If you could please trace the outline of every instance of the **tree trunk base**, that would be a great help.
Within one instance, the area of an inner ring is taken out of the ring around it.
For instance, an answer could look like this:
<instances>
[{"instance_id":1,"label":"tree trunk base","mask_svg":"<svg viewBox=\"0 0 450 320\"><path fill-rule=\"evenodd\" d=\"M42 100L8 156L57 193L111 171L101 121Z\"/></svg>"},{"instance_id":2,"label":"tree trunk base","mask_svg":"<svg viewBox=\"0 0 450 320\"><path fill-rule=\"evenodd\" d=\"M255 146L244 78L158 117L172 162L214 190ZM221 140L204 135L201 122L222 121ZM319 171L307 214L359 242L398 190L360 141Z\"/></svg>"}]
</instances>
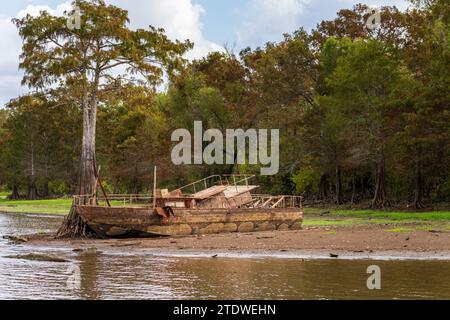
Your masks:
<instances>
[{"instance_id":1,"label":"tree trunk base","mask_svg":"<svg viewBox=\"0 0 450 320\"><path fill-rule=\"evenodd\" d=\"M37 185L33 184L29 186L27 197L27 200L38 200L39 198L39 197L36 186Z\"/></svg>"},{"instance_id":2,"label":"tree trunk base","mask_svg":"<svg viewBox=\"0 0 450 320\"><path fill-rule=\"evenodd\" d=\"M42 190L41 197L44 199L49 199L50 197L49 186L47 181L45 184L44 182L43 192Z\"/></svg>"},{"instance_id":3,"label":"tree trunk base","mask_svg":"<svg viewBox=\"0 0 450 320\"><path fill-rule=\"evenodd\" d=\"M64 220L58 231L57 230L56 238L76 239L83 238L98 238L95 232L92 231L87 224L84 223L81 218L75 210L73 204L68 215Z\"/></svg>"},{"instance_id":4,"label":"tree trunk base","mask_svg":"<svg viewBox=\"0 0 450 320\"><path fill-rule=\"evenodd\" d=\"M18 187L14 185L12 189L12 193L11 194L8 198L10 199L8 200L20 200L20 195L18 189Z\"/></svg>"},{"instance_id":5,"label":"tree trunk base","mask_svg":"<svg viewBox=\"0 0 450 320\"><path fill-rule=\"evenodd\" d=\"M417 200L419 201L414 201L413 205L411 206L415 209L423 209L427 207L421 202L423 201Z\"/></svg>"},{"instance_id":6,"label":"tree trunk base","mask_svg":"<svg viewBox=\"0 0 450 320\"><path fill-rule=\"evenodd\" d=\"M386 199L385 193L384 190L383 191L376 194L374 199L372 201L370 207L372 209L383 209L391 207L392 205L390 201Z\"/></svg>"},{"instance_id":7,"label":"tree trunk base","mask_svg":"<svg viewBox=\"0 0 450 320\"><path fill-rule=\"evenodd\" d=\"M384 209L392 207L390 202L386 200L387 201L381 202L372 203L370 206L370 209Z\"/></svg>"}]
</instances>

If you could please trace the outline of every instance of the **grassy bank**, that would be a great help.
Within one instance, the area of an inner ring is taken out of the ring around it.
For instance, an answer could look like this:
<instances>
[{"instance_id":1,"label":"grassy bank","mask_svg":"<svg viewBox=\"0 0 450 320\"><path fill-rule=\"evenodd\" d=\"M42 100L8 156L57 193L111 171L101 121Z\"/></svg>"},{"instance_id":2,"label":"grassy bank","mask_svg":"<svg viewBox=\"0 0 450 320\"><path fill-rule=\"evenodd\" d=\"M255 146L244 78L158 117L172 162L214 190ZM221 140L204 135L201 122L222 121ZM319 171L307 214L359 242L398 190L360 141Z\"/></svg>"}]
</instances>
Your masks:
<instances>
[{"instance_id":1,"label":"grassy bank","mask_svg":"<svg viewBox=\"0 0 450 320\"><path fill-rule=\"evenodd\" d=\"M438 211L422 212L400 211L360 210L345 210L338 208L321 209L313 208L305 208L305 212L304 227L339 227L373 225L382 225L390 227L389 232L406 232L411 229L418 230L450 230L450 211ZM0 194L0 212L23 213L41 214L64 215L68 213L72 203L72 198L67 198L48 200L41 200L31 201L25 200L11 201L6 199L6 194ZM124 205L122 201L111 201L114 206Z\"/></svg>"},{"instance_id":2,"label":"grassy bank","mask_svg":"<svg viewBox=\"0 0 450 320\"><path fill-rule=\"evenodd\" d=\"M23 200L11 201L6 199L6 196L0 196L0 212L19 213L43 214L56 215L66 215L69 211L72 204L72 198L66 198L46 200L36 200L32 201L28 200ZM110 201L114 205L121 205L124 204L120 201Z\"/></svg>"},{"instance_id":3,"label":"grassy bank","mask_svg":"<svg viewBox=\"0 0 450 320\"><path fill-rule=\"evenodd\" d=\"M434 211L424 212L402 211L361 210L344 210L337 208L325 209L309 208L305 208L305 212L304 227L311 227L326 226L335 227L377 225L390 226L389 232L407 232L413 230L423 230L427 231L438 230L450 230L450 211Z\"/></svg>"},{"instance_id":4,"label":"grassy bank","mask_svg":"<svg viewBox=\"0 0 450 320\"><path fill-rule=\"evenodd\" d=\"M72 203L72 199L68 198L47 200L37 200L33 201L25 200L12 201L8 200L4 197L0 197L0 212L24 213L41 214L66 215L69 211Z\"/></svg>"},{"instance_id":5,"label":"grassy bank","mask_svg":"<svg viewBox=\"0 0 450 320\"><path fill-rule=\"evenodd\" d=\"M328 216L336 218L339 217L347 217L371 219L382 219L404 221L409 221L407 220L416 221L450 221L450 211L431 211L425 212L403 211L392 211L370 210L353 210L327 209L305 208L305 214L313 216L321 216L325 217Z\"/></svg>"}]
</instances>

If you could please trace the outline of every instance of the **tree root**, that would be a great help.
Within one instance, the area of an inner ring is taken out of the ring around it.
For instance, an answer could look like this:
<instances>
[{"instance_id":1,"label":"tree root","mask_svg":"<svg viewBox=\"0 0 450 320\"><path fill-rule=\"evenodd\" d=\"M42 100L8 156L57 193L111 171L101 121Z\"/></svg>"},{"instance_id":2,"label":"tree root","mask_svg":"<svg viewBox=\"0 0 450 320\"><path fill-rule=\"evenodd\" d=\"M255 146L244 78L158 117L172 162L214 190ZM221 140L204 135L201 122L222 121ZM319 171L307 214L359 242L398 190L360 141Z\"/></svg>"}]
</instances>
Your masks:
<instances>
[{"instance_id":1,"label":"tree root","mask_svg":"<svg viewBox=\"0 0 450 320\"><path fill-rule=\"evenodd\" d=\"M72 206L68 215L64 220L62 224L56 234L56 238L70 239L91 238L98 238L95 232L89 228L89 226L85 223L83 221L73 206Z\"/></svg>"}]
</instances>

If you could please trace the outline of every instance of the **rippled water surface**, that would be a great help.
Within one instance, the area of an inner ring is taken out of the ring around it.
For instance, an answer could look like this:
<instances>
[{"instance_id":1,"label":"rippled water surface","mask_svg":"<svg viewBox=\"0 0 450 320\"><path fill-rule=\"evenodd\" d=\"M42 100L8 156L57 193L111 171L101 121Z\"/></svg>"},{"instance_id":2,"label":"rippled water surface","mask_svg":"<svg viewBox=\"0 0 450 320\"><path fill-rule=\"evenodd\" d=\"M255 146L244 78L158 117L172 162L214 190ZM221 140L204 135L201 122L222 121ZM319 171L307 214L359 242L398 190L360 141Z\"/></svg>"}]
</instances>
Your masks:
<instances>
[{"instance_id":1,"label":"rippled water surface","mask_svg":"<svg viewBox=\"0 0 450 320\"><path fill-rule=\"evenodd\" d=\"M157 256L140 252L135 254L123 247L123 252L101 252L97 251L77 252L67 249L55 249L28 247L24 245L13 245L6 240L0 238L0 299L221 299L315 299L370 298L407 299L428 298L450 299L450 261L421 261L315 260L258 258L198 258ZM0 236L54 231L61 222L61 218L0 214ZM381 268L381 290L367 290L367 266L376 264ZM30 253L63 258L66 262L34 261L16 258Z\"/></svg>"}]
</instances>

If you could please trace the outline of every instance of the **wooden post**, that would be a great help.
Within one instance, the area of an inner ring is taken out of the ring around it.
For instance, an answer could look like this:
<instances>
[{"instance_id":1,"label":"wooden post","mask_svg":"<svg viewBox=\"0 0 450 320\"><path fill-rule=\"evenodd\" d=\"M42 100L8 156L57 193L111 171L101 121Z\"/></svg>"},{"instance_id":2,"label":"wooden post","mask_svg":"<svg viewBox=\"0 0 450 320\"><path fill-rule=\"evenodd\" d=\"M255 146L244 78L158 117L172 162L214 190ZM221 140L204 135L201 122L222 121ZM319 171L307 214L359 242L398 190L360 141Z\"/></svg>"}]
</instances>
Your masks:
<instances>
[{"instance_id":1,"label":"wooden post","mask_svg":"<svg viewBox=\"0 0 450 320\"><path fill-rule=\"evenodd\" d=\"M97 197L98 191L97 193L99 181L99 177L101 166L99 166L97 170L95 167L95 164L94 166L94 170L96 175L95 180L95 182L93 190L92 198L90 199L89 200L89 205L97 205Z\"/></svg>"},{"instance_id":2,"label":"wooden post","mask_svg":"<svg viewBox=\"0 0 450 320\"><path fill-rule=\"evenodd\" d=\"M157 168L155 165L154 169L154 173L153 190L153 209L156 209L156 188L157 184L156 180L157 174Z\"/></svg>"},{"instance_id":3,"label":"wooden post","mask_svg":"<svg viewBox=\"0 0 450 320\"><path fill-rule=\"evenodd\" d=\"M105 189L104 189L101 178L100 177L100 166L98 172L97 176L98 184L99 184L103 194L105 198L106 204L107 202L108 207L111 207L111 205L109 201L108 196Z\"/></svg>"}]
</instances>

